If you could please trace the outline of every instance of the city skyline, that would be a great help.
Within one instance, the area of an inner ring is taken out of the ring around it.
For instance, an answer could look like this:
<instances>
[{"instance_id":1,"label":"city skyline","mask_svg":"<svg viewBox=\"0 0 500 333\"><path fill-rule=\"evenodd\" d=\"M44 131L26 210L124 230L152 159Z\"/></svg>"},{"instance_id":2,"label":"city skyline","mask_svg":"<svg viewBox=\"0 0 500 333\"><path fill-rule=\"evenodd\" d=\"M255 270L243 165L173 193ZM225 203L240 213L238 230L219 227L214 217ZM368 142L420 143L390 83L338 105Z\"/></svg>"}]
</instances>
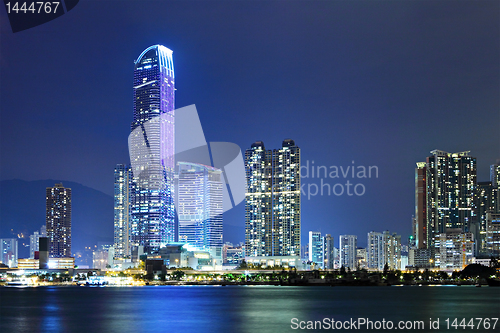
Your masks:
<instances>
[{"instance_id":1,"label":"city skyline","mask_svg":"<svg viewBox=\"0 0 500 333\"><path fill-rule=\"evenodd\" d=\"M302 202L302 243L310 229L325 233L362 235L371 230L392 230L405 238L411 233L411 217L414 213L414 166L433 149L452 151L470 150L477 159L477 178L479 182L489 180L489 168L500 156L498 138L495 134L498 123L498 58L499 52L498 21L493 13L498 12L498 4L482 2L482 6L466 2L451 8L436 1L423 4L312 4L306 16L299 4L269 4L272 14L264 14L256 4L204 5L194 11L201 19L188 21L182 4L156 4L158 11L151 16L150 24L133 31L123 22L105 23L105 16L111 12L109 4L102 4L106 10L96 11L93 3L81 4L60 19L17 34L11 34L6 19L2 19L1 63L2 89L1 108L2 180L16 178L31 180L51 178L78 182L113 196L112 171L116 164L128 161L126 142L133 108L130 93L132 60L149 45L162 43L176 52L177 90L177 107L197 104L207 139L211 141L231 141L244 148L258 139L275 148L285 136L297 140L302 150L302 160L324 166L376 165L379 171L378 178L358 180L367 188L363 196L318 196ZM243 238L244 204L224 214L231 229L228 240L236 243ZM121 14L132 21L144 14L138 4L131 3ZM109 37L114 31L131 36L124 42ZM162 11L172 16L158 29ZM113 57L101 57L97 50L113 50ZM203 10L214 10L214 17L204 17ZM88 26L84 21L92 18L96 25ZM303 178L304 185L317 181ZM91 42L87 37L90 31L95 36ZM31 168L32 160L37 160L37 168ZM248 9L247 16L240 16L243 9ZM456 135L457 129L464 130L464 135ZM263 29L253 23L263 21ZM65 55L56 59L54 51ZM77 59L83 66L72 66ZM423 19L429 11L435 15ZM28 98L18 98L22 91Z\"/></svg>"}]
</instances>

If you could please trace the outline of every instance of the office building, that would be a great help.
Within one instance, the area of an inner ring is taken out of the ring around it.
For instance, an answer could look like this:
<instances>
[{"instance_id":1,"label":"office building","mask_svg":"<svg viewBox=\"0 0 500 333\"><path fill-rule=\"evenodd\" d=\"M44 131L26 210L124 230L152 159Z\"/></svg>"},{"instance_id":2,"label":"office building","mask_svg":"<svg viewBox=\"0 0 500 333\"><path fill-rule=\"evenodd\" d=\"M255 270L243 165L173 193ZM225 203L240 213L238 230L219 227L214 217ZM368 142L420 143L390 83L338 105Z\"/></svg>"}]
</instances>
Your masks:
<instances>
[{"instance_id":1,"label":"office building","mask_svg":"<svg viewBox=\"0 0 500 333\"><path fill-rule=\"evenodd\" d=\"M55 187L46 187L46 226L47 236L49 239L49 258L56 258L71 257L71 243L72 237L71 230L71 188L66 188L61 184L55 184Z\"/></svg>"},{"instance_id":2,"label":"office building","mask_svg":"<svg viewBox=\"0 0 500 333\"><path fill-rule=\"evenodd\" d=\"M178 162L178 192L176 197L179 226L179 242L187 243L199 249L207 249L211 247L223 247L223 190L224 182L221 170L213 167L200 164L184 162Z\"/></svg>"},{"instance_id":3,"label":"office building","mask_svg":"<svg viewBox=\"0 0 500 333\"><path fill-rule=\"evenodd\" d=\"M288 139L283 141L282 149L266 150L263 142L259 141L254 143L245 153L245 163L247 187L245 211L245 238L246 256L300 256L300 229L301 225L300 218L300 148L296 146L293 140Z\"/></svg>"},{"instance_id":4,"label":"office building","mask_svg":"<svg viewBox=\"0 0 500 333\"><path fill-rule=\"evenodd\" d=\"M340 235L339 240L339 263L340 267L344 267L345 269L349 268L352 270L357 270L357 263L356 259L357 253L357 235Z\"/></svg>"},{"instance_id":5,"label":"office building","mask_svg":"<svg viewBox=\"0 0 500 333\"><path fill-rule=\"evenodd\" d=\"M119 164L115 166L114 175L114 240L115 258L130 258L131 253L130 234L130 200L132 181L132 173L130 165Z\"/></svg>"},{"instance_id":6,"label":"office building","mask_svg":"<svg viewBox=\"0 0 500 333\"><path fill-rule=\"evenodd\" d=\"M133 96L134 110L129 141L129 151L133 168L133 182L131 189L130 234L130 246L143 246L145 254L157 254L162 244L176 241L176 216L174 204L174 172L175 167L174 158L175 139L174 126L174 97L175 87L172 51L162 45L154 45L144 50L135 61L134 72Z\"/></svg>"}]
</instances>

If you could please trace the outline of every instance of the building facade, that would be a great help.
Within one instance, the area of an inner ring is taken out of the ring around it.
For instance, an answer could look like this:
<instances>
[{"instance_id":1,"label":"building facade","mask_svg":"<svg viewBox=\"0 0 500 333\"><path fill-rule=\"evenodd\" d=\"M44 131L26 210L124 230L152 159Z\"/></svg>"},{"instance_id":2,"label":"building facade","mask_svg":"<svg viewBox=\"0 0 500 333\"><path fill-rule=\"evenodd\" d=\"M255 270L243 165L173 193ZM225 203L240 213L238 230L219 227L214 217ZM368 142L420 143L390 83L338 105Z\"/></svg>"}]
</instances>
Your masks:
<instances>
[{"instance_id":1,"label":"building facade","mask_svg":"<svg viewBox=\"0 0 500 333\"><path fill-rule=\"evenodd\" d=\"M367 265L369 269L382 270L384 269L385 262L384 260L385 256L384 252L385 248L384 239L384 235L379 232L372 232L374 231L368 233L367 252Z\"/></svg>"},{"instance_id":2,"label":"building facade","mask_svg":"<svg viewBox=\"0 0 500 333\"><path fill-rule=\"evenodd\" d=\"M10 268L17 267L18 261L18 239L14 238L7 238L5 239L0 239L0 262L6 265Z\"/></svg>"},{"instance_id":3,"label":"building facade","mask_svg":"<svg viewBox=\"0 0 500 333\"><path fill-rule=\"evenodd\" d=\"M119 164L115 166L114 175L114 239L115 259L130 257L131 253L130 234L130 214L131 208L130 201L132 181L132 173L130 165Z\"/></svg>"},{"instance_id":4,"label":"building facade","mask_svg":"<svg viewBox=\"0 0 500 333\"><path fill-rule=\"evenodd\" d=\"M494 214L496 213L500 213L498 209L498 188L493 187L492 182L478 182L477 187L477 192L475 197L476 201L477 213L477 221L478 219L477 228L475 231L477 233L476 240L477 241L476 248L480 254L487 255L488 250L487 249L486 239L487 227L487 214L490 213Z\"/></svg>"},{"instance_id":5,"label":"building facade","mask_svg":"<svg viewBox=\"0 0 500 333\"><path fill-rule=\"evenodd\" d=\"M47 236L49 239L49 258L64 258L71 257L72 226L71 225L71 188L66 188L60 183L52 187L46 187L46 226Z\"/></svg>"},{"instance_id":6,"label":"building facade","mask_svg":"<svg viewBox=\"0 0 500 333\"><path fill-rule=\"evenodd\" d=\"M223 187L224 185L222 171L213 167L200 164L184 162L178 162L178 183L177 188L178 192L176 196L179 228L179 242L187 243L199 249L207 249L211 247L223 247Z\"/></svg>"},{"instance_id":7,"label":"building facade","mask_svg":"<svg viewBox=\"0 0 500 333\"><path fill-rule=\"evenodd\" d=\"M413 232L414 233L413 237L414 243L413 245L417 248L427 248L431 241L431 234L428 230L427 215L427 167L425 162L418 162L415 171L415 212Z\"/></svg>"},{"instance_id":8,"label":"building facade","mask_svg":"<svg viewBox=\"0 0 500 333\"><path fill-rule=\"evenodd\" d=\"M324 268L327 269L334 269L335 267L335 257L334 238L330 235L332 234L326 234L324 238Z\"/></svg>"},{"instance_id":9,"label":"building facade","mask_svg":"<svg viewBox=\"0 0 500 333\"><path fill-rule=\"evenodd\" d=\"M245 240L246 256L300 256L300 230L301 224L300 209L300 148L296 146L293 140L288 139L283 141L282 149L266 150L262 141L256 142L245 153L245 164L247 185L246 190L245 221Z\"/></svg>"},{"instance_id":10,"label":"building facade","mask_svg":"<svg viewBox=\"0 0 500 333\"><path fill-rule=\"evenodd\" d=\"M474 256L474 243L473 234L469 232L465 233L459 228L454 229L448 229L446 233L438 234L435 239L435 254L434 265L442 270L462 270L468 265L472 263L472 259Z\"/></svg>"},{"instance_id":11,"label":"building facade","mask_svg":"<svg viewBox=\"0 0 500 333\"><path fill-rule=\"evenodd\" d=\"M423 249L433 247L436 235L446 233L447 229L460 229L464 232L472 232L476 237L479 233L476 203L475 199L477 183L477 167L476 158L469 156L469 151L453 153L437 150L433 150L425 162L418 162L415 174L415 237L416 248Z\"/></svg>"},{"instance_id":12,"label":"building facade","mask_svg":"<svg viewBox=\"0 0 500 333\"><path fill-rule=\"evenodd\" d=\"M368 268L382 271L387 263L389 269L395 269L395 270L403 268L401 264L401 236L394 233L392 235L389 231L381 232L368 232L368 241L367 256Z\"/></svg>"},{"instance_id":13,"label":"building facade","mask_svg":"<svg viewBox=\"0 0 500 333\"><path fill-rule=\"evenodd\" d=\"M357 263L356 259L357 253L357 235L339 235L339 263L340 267L349 268L352 270L357 270Z\"/></svg>"},{"instance_id":14,"label":"building facade","mask_svg":"<svg viewBox=\"0 0 500 333\"><path fill-rule=\"evenodd\" d=\"M320 232L309 231L309 240L308 247L309 245L308 254L308 261L318 266L318 268L324 268L324 239Z\"/></svg>"},{"instance_id":15,"label":"building facade","mask_svg":"<svg viewBox=\"0 0 500 333\"><path fill-rule=\"evenodd\" d=\"M488 212L486 215L486 233L485 237L486 241L485 249L485 253L489 256L500 258L500 213L496 213Z\"/></svg>"},{"instance_id":16,"label":"building facade","mask_svg":"<svg viewBox=\"0 0 500 333\"><path fill-rule=\"evenodd\" d=\"M174 155L175 151L174 114L174 97L175 87L172 51L161 45L154 45L144 50L135 62L133 93L134 110L129 141L129 149L133 171L133 183L131 189L130 233L131 237L131 246L143 246L146 254L156 254L162 245L176 240L176 221L174 201L174 174L175 168Z\"/></svg>"}]
</instances>

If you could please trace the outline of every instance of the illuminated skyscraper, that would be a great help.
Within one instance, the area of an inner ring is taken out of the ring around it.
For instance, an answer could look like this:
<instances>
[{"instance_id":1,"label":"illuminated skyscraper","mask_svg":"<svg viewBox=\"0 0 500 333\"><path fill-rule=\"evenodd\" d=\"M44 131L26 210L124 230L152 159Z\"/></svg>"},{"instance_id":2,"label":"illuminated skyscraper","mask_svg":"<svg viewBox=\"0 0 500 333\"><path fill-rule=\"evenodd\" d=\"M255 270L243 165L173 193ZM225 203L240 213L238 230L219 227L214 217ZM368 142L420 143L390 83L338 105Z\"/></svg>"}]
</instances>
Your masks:
<instances>
[{"instance_id":1,"label":"illuminated skyscraper","mask_svg":"<svg viewBox=\"0 0 500 333\"><path fill-rule=\"evenodd\" d=\"M427 226L427 239L431 242L427 246L432 245L435 235L446 233L446 229L454 229L458 228L465 232L473 232L475 236L478 234L477 227L475 202L474 197L477 185L476 176L477 165L476 158L469 156L469 152L452 153L436 150L432 150L432 156L427 158L426 166L426 207L427 221L425 222Z\"/></svg>"},{"instance_id":2,"label":"illuminated skyscraper","mask_svg":"<svg viewBox=\"0 0 500 333\"><path fill-rule=\"evenodd\" d=\"M46 226L47 236L49 240L49 256L52 258L71 257L71 241L72 237L71 230L71 188L64 188L63 184L55 184L55 187L46 187Z\"/></svg>"},{"instance_id":3,"label":"illuminated skyscraper","mask_svg":"<svg viewBox=\"0 0 500 333\"><path fill-rule=\"evenodd\" d=\"M300 148L296 146L293 140L288 139L283 141L282 148L273 150L265 150L263 142L259 141L254 143L245 153L245 164L247 185L245 215L245 248L247 256L300 256Z\"/></svg>"},{"instance_id":4,"label":"illuminated skyscraper","mask_svg":"<svg viewBox=\"0 0 500 333\"><path fill-rule=\"evenodd\" d=\"M207 249L211 247L223 247L223 186L222 171L213 167L203 165L194 163L182 162L178 162L178 184L177 201L179 225L179 241L188 243L200 249Z\"/></svg>"},{"instance_id":5,"label":"illuminated skyscraper","mask_svg":"<svg viewBox=\"0 0 500 333\"><path fill-rule=\"evenodd\" d=\"M415 248L423 249L427 248L431 241L430 238L432 233L428 232L427 213L427 167L425 162L418 162L415 171L415 214L413 230L414 233L413 238Z\"/></svg>"},{"instance_id":6,"label":"illuminated skyscraper","mask_svg":"<svg viewBox=\"0 0 500 333\"><path fill-rule=\"evenodd\" d=\"M175 89L172 51L162 45L154 45L143 51L135 62L133 91L134 111L129 142L130 157L132 162L141 161L139 169L133 169L133 184L131 190L131 246L144 246L144 252L148 254L158 253L160 245L176 241L174 195L174 95Z\"/></svg>"},{"instance_id":7,"label":"illuminated skyscraper","mask_svg":"<svg viewBox=\"0 0 500 333\"><path fill-rule=\"evenodd\" d=\"M115 168L114 173L114 242L115 258L123 258L131 255L130 234L130 200L132 181L132 174L130 166L122 164L118 164Z\"/></svg>"},{"instance_id":8,"label":"illuminated skyscraper","mask_svg":"<svg viewBox=\"0 0 500 333\"><path fill-rule=\"evenodd\" d=\"M475 236L477 242L476 247L479 253L483 253L487 252L486 240L487 224L487 213L498 213L497 206L498 208L498 188L493 187L492 182L478 182L476 194L475 199L476 199L477 215L479 234Z\"/></svg>"}]
</instances>

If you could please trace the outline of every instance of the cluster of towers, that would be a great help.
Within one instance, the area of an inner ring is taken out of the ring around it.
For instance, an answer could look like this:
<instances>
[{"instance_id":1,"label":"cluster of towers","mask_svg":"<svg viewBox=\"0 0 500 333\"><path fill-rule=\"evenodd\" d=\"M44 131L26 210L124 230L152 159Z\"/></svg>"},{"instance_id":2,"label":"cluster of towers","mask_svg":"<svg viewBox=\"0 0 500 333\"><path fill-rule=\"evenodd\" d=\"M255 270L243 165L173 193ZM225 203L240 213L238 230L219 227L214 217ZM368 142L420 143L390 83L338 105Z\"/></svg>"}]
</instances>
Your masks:
<instances>
[{"instance_id":1,"label":"cluster of towers","mask_svg":"<svg viewBox=\"0 0 500 333\"><path fill-rule=\"evenodd\" d=\"M425 162L418 162L415 172L415 215L413 221L413 234L410 240L410 246L415 249L416 256L423 260L422 265L427 262L434 263L443 268L447 265L452 265L451 260L466 262L463 257L482 256L499 256L500 199L499 195L500 177L500 168L498 164L490 166L490 182L477 182L477 162L475 157L470 156L468 151L455 153L450 153L438 150L433 150ZM456 246L456 251L449 250ZM457 258L453 259L454 254Z\"/></svg>"},{"instance_id":2,"label":"cluster of towers","mask_svg":"<svg viewBox=\"0 0 500 333\"><path fill-rule=\"evenodd\" d=\"M201 164L176 160L175 147L175 81L172 51L161 45L155 45L146 49L134 63L134 113L129 140L131 165L118 164L114 171L114 253L116 258L128 258L138 246L147 254L157 254L162 247L175 242L187 243L197 248L223 247L223 224L222 219L224 190L226 185L223 170ZM266 151L262 142L255 143L245 152L246 186L246 236L245 247L248 255L261 256L300 256L300 150L292 140L284 140L282 148Z\"/></svg>"},{"instance_id":3,"label":"cluster of towers","mask_svg":"<svg viewBox=\"0 0 500 333\"><path fill-rule=\"evenodd\" d=\"M132 249L140 248L146 254L157 254L162 246L179 241L183 241L199 248L222 247L222 199L224 182L221 170L206 165L175 160L175 80L172 51L162 45L155 45L144 50L135 62L133 91L134 109L129 146L131 165L118 164L114 171L114 252L116 258L126 258L131 256Z\"/></svg>"}]
</instances>

